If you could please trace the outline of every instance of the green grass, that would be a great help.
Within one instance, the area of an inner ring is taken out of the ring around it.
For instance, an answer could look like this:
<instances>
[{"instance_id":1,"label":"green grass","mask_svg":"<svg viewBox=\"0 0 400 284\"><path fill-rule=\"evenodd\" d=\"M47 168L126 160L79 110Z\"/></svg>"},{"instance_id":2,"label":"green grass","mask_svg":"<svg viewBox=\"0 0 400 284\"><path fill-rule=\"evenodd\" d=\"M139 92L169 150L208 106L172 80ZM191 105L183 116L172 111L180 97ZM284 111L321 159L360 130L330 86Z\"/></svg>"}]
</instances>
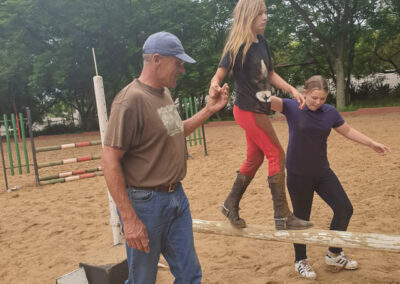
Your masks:
<instances>
[{"instance_id":1,"label":"green grass","mask_svg":"<svg viewBox=\"0 0 400 284\"><path fill-rule=\"evenodd\" d=\"M400 98L382 98L384 99L374 100L368 100L354 101L348 106L342 111L355 111L361 108L370 108L385 107L400 106Z\"/></svg>"}]
</instances>

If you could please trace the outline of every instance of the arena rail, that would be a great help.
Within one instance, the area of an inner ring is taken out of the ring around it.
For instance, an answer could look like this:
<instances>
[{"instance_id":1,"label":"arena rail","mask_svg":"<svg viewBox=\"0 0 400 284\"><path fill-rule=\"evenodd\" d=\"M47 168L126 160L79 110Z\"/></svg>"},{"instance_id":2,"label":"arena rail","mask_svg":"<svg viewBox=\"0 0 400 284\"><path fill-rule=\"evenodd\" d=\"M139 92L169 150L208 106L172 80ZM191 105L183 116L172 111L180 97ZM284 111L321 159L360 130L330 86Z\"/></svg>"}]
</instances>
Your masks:
<instances>
[{"instance_id":1,"label":"arena rail","mask_svg":"<svg viewBox=\"0 0 400 284\"><path fill-rule=\"evenodd\" d=\"M366 249L386 251L400 253L400 235L394 235L371 233L352 232L312 229L304 230L276 230L270 227L255 225L249 225L243 229L236 229L226 222L212 221L193 219L193 232L221 235L230 236L242 237L262 240L295 243L310 244L320 246L332 246L350 248Z\"/></svg>"}]
</instances>

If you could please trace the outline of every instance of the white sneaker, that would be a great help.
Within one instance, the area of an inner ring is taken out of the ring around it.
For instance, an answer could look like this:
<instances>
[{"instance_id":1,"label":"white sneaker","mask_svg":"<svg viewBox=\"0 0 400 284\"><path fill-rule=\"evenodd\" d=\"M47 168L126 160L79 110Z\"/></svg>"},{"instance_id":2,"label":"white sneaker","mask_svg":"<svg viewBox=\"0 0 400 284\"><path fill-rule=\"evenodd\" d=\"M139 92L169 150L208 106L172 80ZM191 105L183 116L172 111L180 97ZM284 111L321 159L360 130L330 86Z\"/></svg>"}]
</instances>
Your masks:
<instances>
[{"instance_id":1,"label":"white sneaker","mask_svg":"<svg viewBox=\"0 0 400 284\"><path fill-rule=\"evenodd\" d=\"M296 261L294 265L295 269L295 271L299 273L302 277L309 279L314 279L316 278L316 274L311 266L308 261L308 259L302 259L304 260Z\"/></svg>"},{"instance_id":2,"label":"white sneaker","mask_svg":"<svg viewBox=\"0 0 400 284\"><path fill-rule=\"evenodd\" d=\"M341 254L335 255L335 254L328 251L325 257L325 261L327 265L334 266L346 269L351 270L357 269L359 266L357 261L346 257L342 250Z\"/></svg>"}]
</instances>

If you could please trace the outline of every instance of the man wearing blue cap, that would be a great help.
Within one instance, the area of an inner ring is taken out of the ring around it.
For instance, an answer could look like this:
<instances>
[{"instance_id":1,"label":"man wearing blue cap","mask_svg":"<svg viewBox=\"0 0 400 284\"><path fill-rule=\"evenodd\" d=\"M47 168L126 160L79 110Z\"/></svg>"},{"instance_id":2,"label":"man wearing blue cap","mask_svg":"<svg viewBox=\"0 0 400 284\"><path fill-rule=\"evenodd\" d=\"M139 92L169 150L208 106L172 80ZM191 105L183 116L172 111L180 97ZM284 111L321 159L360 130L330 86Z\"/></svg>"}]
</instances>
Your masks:
<instances>
[{"instance_id":1,"label":"man wearing blue cap","mask_svg":"<svg viewBox=\"0 0 400 284\"><path fill-rule=\"evenodd\" d=\"M195 60L186 54L179 39L171 33L159 32L149 36L143 47L143 68L139 78L134 80L117 94L113 102L109 122L104 141L102 156L103 171L110 192L118 208L126 240L126 247L129 270L129 279L124 283L155 283L159 258L161 253L167 261L176 283L200 283L202 275L198 258L194 246L191 215L187 198L180 182L186 175L185 138L213 114L225 106L228 99L228 85L224 86L219 93L209 98L205 107L194 116L182 122L170 94L168 88L176 87L178 77L185 72L184 62L195 64Z\"/></svg>"}]
</instances>

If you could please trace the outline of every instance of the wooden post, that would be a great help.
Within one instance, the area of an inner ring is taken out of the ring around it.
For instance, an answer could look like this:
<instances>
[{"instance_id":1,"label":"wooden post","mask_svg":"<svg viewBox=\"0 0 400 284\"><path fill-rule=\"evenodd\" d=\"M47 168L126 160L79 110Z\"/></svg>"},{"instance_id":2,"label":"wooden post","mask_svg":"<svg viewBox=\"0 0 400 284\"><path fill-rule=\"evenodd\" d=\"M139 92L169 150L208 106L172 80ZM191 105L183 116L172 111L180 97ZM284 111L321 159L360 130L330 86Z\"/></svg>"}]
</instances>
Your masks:
<instances>
[{"instance_id":1,"label":"wooden post","mask_svg":"<svg viewBox=\"0 0 400 284\"><path fill-rule=\"evenodd\" d=\"M364 249L381 250L400 253L400 235L391 235L371 233L349 232L342 231L322 230L313 229L303 230L277 230L263 226L253 225L247 225L247 228L241 229L236 229L226 222L209 221L193 219L193 228L194 232L222 235L242 237L265 240L295 243L310 244L320 246L328 246L352 248Z\"/></svg>"}]
</instances>

